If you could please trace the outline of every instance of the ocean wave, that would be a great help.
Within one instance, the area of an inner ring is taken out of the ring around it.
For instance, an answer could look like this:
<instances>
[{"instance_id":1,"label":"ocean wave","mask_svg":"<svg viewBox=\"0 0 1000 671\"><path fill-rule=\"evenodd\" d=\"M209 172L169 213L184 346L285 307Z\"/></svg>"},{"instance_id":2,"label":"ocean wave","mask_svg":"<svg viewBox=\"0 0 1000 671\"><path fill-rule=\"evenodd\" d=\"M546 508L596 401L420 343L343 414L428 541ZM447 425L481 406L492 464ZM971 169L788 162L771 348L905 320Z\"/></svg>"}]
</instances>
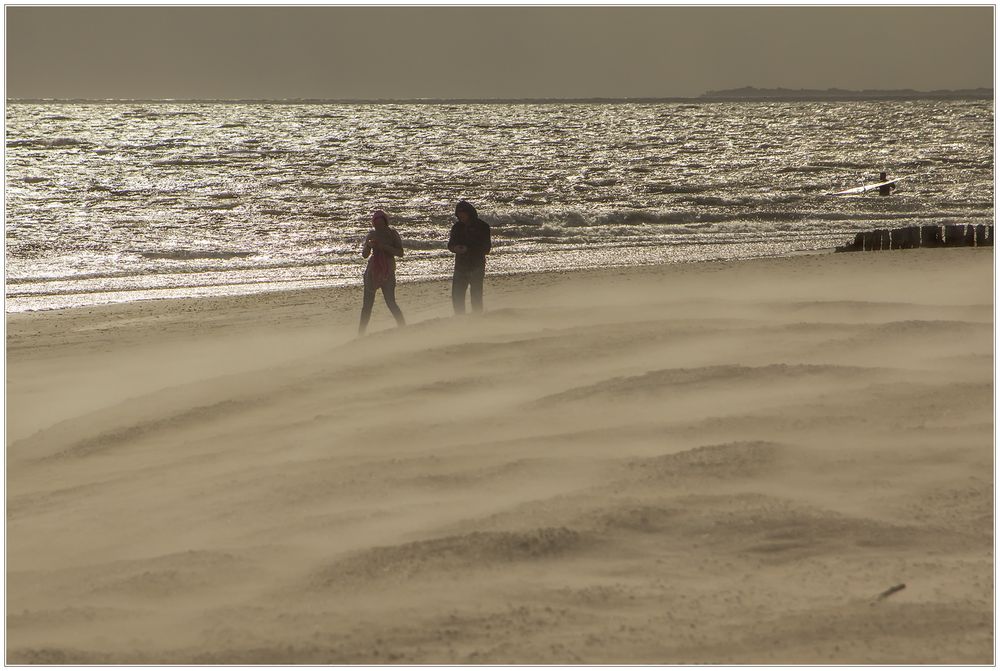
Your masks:
<instances>
[{"instance_id":1,"label":"ocean wave","mask_svg":"<svg viewBox=\"0 0 1000 671\"><path fill-rule=\"evenodd\" d=\"M940 156L933 159L935 163L941 163L955 165L966 165L981 166L981 161L976 158L953 157L947 156Z\"/></svg>"},{"instance_id":2,"label":"ocean wave","mask_svg":"<svg viewBox=\"0 0 1000 671\"><path fill-rule=\"evenodd\" d=\"M509 238L551 238L564 237L568 235L573 235L575 231L544 224L528 224L526 225L508 225L498 229L497 233Z\"/></svg>"},{"instance_id":3,"label":"ocean wave","mask_svg":"<svg viewBox=\"0 0 1000 671\"><path fill-rule=\"evenodd\" d=\"M830 170L830 166L812 165L807 165L803 166L792 166L781 168L776 172L784 174L791 173L809 173L826 172Z\"/></svg>"},{"instance_id":4,"label":"ocean wave","mask_svg":"<svg viewBox=\"0 0 1000 671\"><path fill-rule=\"evenodd\" d=\"M794 210L750 209L745 211L717 212L706 212L696 209L644 209L640 210L624 208L614 210L590 213L573 210L557 211L538 214L525 212L506 213L487 219L497 225L499 231L516 230L521 226L538 230L546 226L562 229L587 229L596 227L707 224L746 220L757 221L797 221L808 217L811 212Z\"/></svg>"},{"instance_id":5,"label":"ocean wave","mask_svg":"<svg viewBox=\"0 0 1000 671\"><path fill-rule=\"evenodd\" d=\"M339 181L323 180L305 180L300 183L300 186L307 189L330 190L340 189L350 186L347 184Z\"/></svg>"},{"instance_id":6,"label":"ocean wave","mask_svg":"<svg viewBox=\"0 0 1000 671\"><path fill-rule=\"evenodd\" d=\"M763 235L768 229L760 225L771 223L770 231L793 224L807 224L811 221L822 222L869 222L877 226L881 221L920 220L970 220L970 213L944 210L921 210L888 212L856 211L834 212L811 209L776 209L764 207L752 207L727 211L706 212L694 209L639 210L623 209L593 213L571 210L541 213L515 212L503 213L487 219L494 228L494 234L514 238L592 235L599 229L622 227L620 233L643 227L655 227L660 233L673 226L691 229L697 228L726 226L743 222L750 224ZM805 199L794 197L792 201ZM766 203L756 202L758 206Z\"/></svg>"},{"instance_id":7,"label":"ocean wave","mask_svg":"<svg viewBox=\"0 0 1000 671\"><path fill-rule=\"evenodd\" d=\"M140 109L122 112L121 117L125 119L147 119L149 120L187 117L196 117L200 118L204 116L201 112L189 111L163 110L153 110Z\"/></svg>"},{"instance_id":8,"label":"ocean wave","mask_svg":"<svg viewBox=\"0 0 1000 671\"><path fill-rule=\"evenodd\" d=\"M186 260L215 259L223 259L244 258L255 255L255 252L245 251L203 250L188 250L181 249L177 250L153 251L140 251L136 253L147 259Z\"/></svg>"},{"instance_id":9,"label":"ocean wave","mask_svg":"<svg viewBox=\"0 0 1000 671\"><path fill-rule=\"evenodd\" d=\"M165 159L153 161L150 163L155 166L187 167L204 166L223 166L231 164L227 161L212 159L202 159L179 158L175 159Z\"/></svg>"},{"instance_id":10,"label":"ocean wave","mask_svg":"<svg viewBox=\"0 0 1000 671\"><path fill-rule=\"evenodd\" d=\"M872 170L872 165L865 163L861 163L850 161L824 160L812 161L812 166L827 168Z\"/></svg>"},{"instance_id":11,"label":"ocean wave","mask_svg":"<svg viewBox=\"0 0 1000 671\"><path fill-rule=\"evenodd\" d=\"M191 204L183 206L183 209L189 211L226 211L233 210L241 206L241 203L237 202L218 202L220 203L207 204L203 205Z\"/></svg>"},{"instance_id":12,"label":"ocean wave","mask_svg":"<svg viewBox=\"0 0 1000 671\"><path fill-rule=\"evenodd\" d=\"M195 138L186 137L184 138L171 138L158 141L154 143L133 145L127 146L128 149L143 151L153 151L177 149L182 149Z\"/></svg>"},{"instance_id":13,"label":"ocean wave","mask_svg":"<svg viewBox=\"0 0 1000 671\"><path fill-rule=\"evenodd\" d=\"M687 203L698 206L710 206L733 207L739 206L748 207L757 207L770 205L789 204L805 200L807 197L803 195L783 193L774 193L765 195L711 196L694 196L679 198L676 202Z\"/></svg>"},{"instance_id":14,"label":"ocean wave","mask_svg":"<svg viewBox=\"0 0 1000 671\"><path fill-rule=\"evenodd\" d=\"M864 221L876 224L881 221L894 221L911 219L918 220L938 220L963 218L968 219L968 213L963 213L940 210L927 210L923 211L897 212L818 212L809 214L810 218L826 221Z\"/></svg>"},{"instance_id":15,"label":"ocean wave","mask_svg":"<svg viewBox=\"0 0 1000 671\"><path fill-rule=\"evenodd\" d=\"M48 148L70 147L77 146L91 146L90 142L74 138L67 138L66 137L48 139L42 138L13 140L6 141L6 147L11 148L27 147Z\"/></svg>"},{"instance_id":16,"label":"ocean wave","mask_svg":"<svg viewBox=\"0 0 1000 671\"><path fill-rule=\"evenodd\" d=\"M993 201L969 201L967 202L952 202L948 203L948 207L973 210L981 210L983 214L991 214L993 211L994 205Z\"/></svg>"},{"instance_id":17,"label":"ocean wave","mask_svg":"<svg viewBox=\"0 0 1000 671\"><path fill-rule=\"evenodd\" d=\"M617 185L619 180L616 178L610 177L612 178L592 179L583 180L583 184L593 187L612 186Z\"/></svg>"},{"instance_id":18,"label":"ocean wave","mask_svg":"<svg viewBox=\"0 0 1000 671\"><path fill-rule=\"evenodd\" d=\"M447 248L447 239L443 237L439 240L415 239L402 238L404 249L413 250L441 250Z\"/></svg>"},{"instance_id":19,"label":"ocean wave","mask_svg":"<svg viewBox=\"0 0 1000 671\"><path fill-rule=\"evenodd\" d=\"M711 185L701 184L697 185L672 183L655 183L653 184L647 184L643 186L643 191L650 194L686 194L701 193L717 187Z\"/></svg>"}]
</instances>

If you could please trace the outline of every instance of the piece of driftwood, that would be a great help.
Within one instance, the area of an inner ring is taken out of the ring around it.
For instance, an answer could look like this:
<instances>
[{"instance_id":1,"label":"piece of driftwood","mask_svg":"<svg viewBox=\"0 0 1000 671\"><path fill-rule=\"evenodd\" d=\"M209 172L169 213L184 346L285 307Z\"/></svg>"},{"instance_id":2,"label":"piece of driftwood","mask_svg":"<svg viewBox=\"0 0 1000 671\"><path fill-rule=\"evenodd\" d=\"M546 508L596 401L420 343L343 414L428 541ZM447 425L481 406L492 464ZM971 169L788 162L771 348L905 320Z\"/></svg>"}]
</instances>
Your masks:
<instances>
[{"instance_id":1,"label":"piece of driftwood","mask_svg":"<svg viewBox=\"0 0 1000 671\"><path fill-rule=\"evenodd\" d=\"M905 582L900 584L895 585L882 592L876 597L875 601L881 601L906 588Z\"/></svg>"}]
</instances>

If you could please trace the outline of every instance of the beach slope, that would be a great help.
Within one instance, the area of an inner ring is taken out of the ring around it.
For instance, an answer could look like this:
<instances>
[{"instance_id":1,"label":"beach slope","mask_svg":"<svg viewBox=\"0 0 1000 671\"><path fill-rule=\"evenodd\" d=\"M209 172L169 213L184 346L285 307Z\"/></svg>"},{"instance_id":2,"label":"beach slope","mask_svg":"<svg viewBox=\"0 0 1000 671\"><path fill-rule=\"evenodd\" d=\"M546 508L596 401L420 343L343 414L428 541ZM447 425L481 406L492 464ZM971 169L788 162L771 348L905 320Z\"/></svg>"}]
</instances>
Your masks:
<instances>
[{"instance_id":1,"label":"beach slope","mask_svg":"<svg viewBox=\"0 0 1000 671\"><path fill-rule=\"evenodd\" d=\"M446 283L402 284L396 294L411 325L397 331L379 298L369 337L354 339L360 290L315 291L240 298L155 302L7 316L7 663L364 664L992 663L993 650L993 256L989 248L826 255L488 278L486 316L452 318Z\"/></svg>"}]
</instances>

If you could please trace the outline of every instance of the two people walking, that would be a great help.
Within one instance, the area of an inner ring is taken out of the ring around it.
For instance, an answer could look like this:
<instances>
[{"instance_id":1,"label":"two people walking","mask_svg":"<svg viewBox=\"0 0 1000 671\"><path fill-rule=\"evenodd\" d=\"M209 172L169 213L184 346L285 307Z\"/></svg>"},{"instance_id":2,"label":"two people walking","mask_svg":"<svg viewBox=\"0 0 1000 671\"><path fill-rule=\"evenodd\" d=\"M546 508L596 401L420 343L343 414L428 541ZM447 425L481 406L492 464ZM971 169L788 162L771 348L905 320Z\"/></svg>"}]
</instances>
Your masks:
<instances>
[{"instance_id":1,"label":"two people walking","mask_svg":"<svg viewBox=\"0 0 1000 671\"><path fill-rule=\"evenodd\" d=\"M471 204L463 200L456 205L455 215L457 220L452 227L449 235L448 248L455 256L455 263L452 287L452 298L455 315L465 314L465 295L469 293L472 312L480 314L483 310L483 287L485 274L486 256L491 250L491 233L489 225L480 219L476 210ZM396 257L402 257L404 253L402 241L397 231L389 225L385 211L377 210L372 215L372 229L365 238L361 252L368 261L364 274L364 296L358 335L363 335L369 323L377 291L381 288L386 304L399 326L405 326L405 319L395 299L395 277Z\"/></svg>"}]
</instances>

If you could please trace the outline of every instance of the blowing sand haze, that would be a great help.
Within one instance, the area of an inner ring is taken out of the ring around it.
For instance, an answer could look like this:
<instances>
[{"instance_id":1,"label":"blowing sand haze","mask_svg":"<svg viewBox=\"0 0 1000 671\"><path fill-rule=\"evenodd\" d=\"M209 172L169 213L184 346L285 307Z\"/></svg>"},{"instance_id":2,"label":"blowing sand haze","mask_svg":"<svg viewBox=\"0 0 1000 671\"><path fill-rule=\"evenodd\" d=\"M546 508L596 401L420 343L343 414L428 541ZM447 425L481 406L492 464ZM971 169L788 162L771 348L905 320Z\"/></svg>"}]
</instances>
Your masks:
<instances>
[{"instance_id":1,"label":"blowing sand haze","mask_svg":"<svg viewBox=\"0 0 1000 671\"><path fill-rule=\"evenodd\" d=\"M354 339L358 291L338 290L131 304L8 316L7 663L657 663L991 663L993 647L992 250L958 249L812 256L491 278L489 310L483 317L454 318L443 281L400 285L410 325L398 330L386 310L375 311L368 338Z\"/></svg>"}]
</instances>

